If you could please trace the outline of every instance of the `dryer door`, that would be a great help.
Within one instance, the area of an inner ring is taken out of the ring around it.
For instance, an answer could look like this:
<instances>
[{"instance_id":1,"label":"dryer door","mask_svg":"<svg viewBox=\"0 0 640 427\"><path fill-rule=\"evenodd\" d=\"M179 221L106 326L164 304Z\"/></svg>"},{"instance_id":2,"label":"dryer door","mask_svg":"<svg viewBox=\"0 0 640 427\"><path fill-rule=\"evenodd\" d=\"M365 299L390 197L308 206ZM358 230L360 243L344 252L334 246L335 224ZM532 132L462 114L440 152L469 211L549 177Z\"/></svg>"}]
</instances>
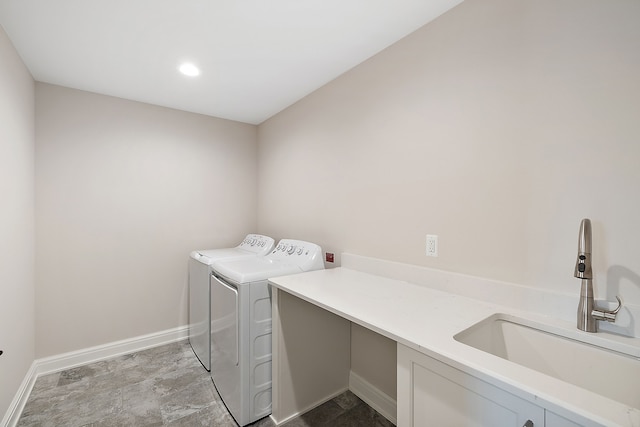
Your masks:
<instances>
[{"instance_id":1,"label":"dryer door","mask_svg":"<svg viewBox=\"0 0 640 427\"><path fill-rule=\"evenodd\" d=\"M231 284L224 282L213 274L211 280L211 376L219 393L232 415L237 419L241 406L241 371L239 363L239 299L238 289Z\"/></svg>"},{"instance_id":2,"label":"dryer door","mask_svg":"<svg viewBox=\"0 0 640 427\"><path fill-rule=\"evenodd\" d=\"M224 282L212 275L211 280L211 353L217 355L212 360L223 358L233 365L238 365L239 346L238 333L238 290L234 287Z\"/></svg>"}]
</instances>

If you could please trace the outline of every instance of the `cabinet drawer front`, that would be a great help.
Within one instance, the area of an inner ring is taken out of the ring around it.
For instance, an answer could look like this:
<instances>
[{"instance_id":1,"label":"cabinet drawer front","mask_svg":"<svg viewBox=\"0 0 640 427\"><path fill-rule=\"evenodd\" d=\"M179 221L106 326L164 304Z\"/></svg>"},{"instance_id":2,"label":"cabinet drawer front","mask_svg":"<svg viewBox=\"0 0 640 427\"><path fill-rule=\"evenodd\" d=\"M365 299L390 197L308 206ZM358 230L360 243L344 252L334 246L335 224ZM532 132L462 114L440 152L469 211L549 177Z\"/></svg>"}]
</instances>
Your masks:
<instances>
[{"instance_id":1,"label":"cabinet drawer front","mask_svg":"<svg viewBox=\"0 0 640 427\"><path fill-rule=\"evenodd\" d=\"M398 427L413 427L446 426L457 427L462 426L477 427L492 426L521 427L529 421L536 427L544 425L544 409L423 354L399 345L398 350Z\"/></svg>"}]
</instances>

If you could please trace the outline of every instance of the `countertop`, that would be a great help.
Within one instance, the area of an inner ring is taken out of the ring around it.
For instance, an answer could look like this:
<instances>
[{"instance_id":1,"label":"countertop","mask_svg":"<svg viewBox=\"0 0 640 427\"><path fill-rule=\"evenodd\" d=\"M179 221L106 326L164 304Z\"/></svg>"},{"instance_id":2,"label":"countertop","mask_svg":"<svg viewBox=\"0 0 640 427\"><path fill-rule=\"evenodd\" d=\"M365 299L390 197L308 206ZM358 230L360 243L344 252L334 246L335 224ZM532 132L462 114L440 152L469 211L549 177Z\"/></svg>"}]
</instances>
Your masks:
<instances>
[{"instance_id":1,"label":"countertop","mask_svg":"<svg viewBox=\"0 0 640 427\"><path fill-rule=\"evenodd\" d=\"M640 411L594 393L473 348L457 341L453 337L458 333L496 313L502 313L544 324L566 336L609 348L622 348L640 358L640 340L608 334L590 334L576 330L574 324L551 317L517 309L517 304L507 307L437 290L424 286L341 267L269 279L273 286L331 312L503 389L515 395L548 408L561 415L568 411L603 425L640 426Z\"/></svg>"}]
</instances>

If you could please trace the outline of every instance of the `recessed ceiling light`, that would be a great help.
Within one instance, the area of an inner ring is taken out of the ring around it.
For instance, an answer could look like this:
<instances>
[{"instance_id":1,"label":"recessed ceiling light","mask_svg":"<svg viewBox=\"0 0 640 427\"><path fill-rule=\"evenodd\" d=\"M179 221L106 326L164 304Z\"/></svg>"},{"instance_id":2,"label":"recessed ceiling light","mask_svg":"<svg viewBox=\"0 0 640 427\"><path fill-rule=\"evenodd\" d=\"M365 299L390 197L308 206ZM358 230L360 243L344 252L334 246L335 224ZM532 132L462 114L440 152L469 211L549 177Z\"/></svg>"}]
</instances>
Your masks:
<instances>
[{"instance_id":1,"label":"recessed ceiling light","mask_svg":"<svg viewBox=\"0 0 640 427\"><path fill-rule=\"evenodd\" d=\"M179 71L183 74L190 77L194 77L199 75L200 74L200 70L192 63L182 63L179 67Z\"/></svg>"}]
</instances>

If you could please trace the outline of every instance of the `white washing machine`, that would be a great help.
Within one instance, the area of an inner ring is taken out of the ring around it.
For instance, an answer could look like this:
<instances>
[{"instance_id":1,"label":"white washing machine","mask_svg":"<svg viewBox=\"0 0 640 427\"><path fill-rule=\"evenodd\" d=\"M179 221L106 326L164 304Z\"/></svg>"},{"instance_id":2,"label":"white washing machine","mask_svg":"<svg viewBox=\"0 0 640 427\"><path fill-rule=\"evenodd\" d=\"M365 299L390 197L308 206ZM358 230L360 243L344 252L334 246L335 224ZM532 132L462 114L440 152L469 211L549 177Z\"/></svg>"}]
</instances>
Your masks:
<instances>
[{"instance_id":1,"label":"white washing machine","mask_svg":"<svg viewBox=\"0 0 640 427\"><path fill-rule=\"evenodd\" d=\"M211 285L212 312L211 352L212 358L211 375L217 389L229 411L241 427L271 414L272 396L271 367L272 361L271 338L271 297L268 279L273 277L323 269L322 249L316 244L297 240L283 239L270 254L263 257L231 261L214 261Z\"/></svg>"},{"instance_id":2,"label":"white washing machine","mask_svg":"<svg viewBox=\"0 0 640 427\"><path fill-rule=\"evenodd\" d=\"M210 370L210 351L211 345L210 340L211 326L210 289L211 265L215 260L233 260L266 255L272 251L275 243L271 237L249 233L237 247L195 251L190 254L189 265L189 341L192 348L205 369Z\"/></svg>"}]
</instances>

